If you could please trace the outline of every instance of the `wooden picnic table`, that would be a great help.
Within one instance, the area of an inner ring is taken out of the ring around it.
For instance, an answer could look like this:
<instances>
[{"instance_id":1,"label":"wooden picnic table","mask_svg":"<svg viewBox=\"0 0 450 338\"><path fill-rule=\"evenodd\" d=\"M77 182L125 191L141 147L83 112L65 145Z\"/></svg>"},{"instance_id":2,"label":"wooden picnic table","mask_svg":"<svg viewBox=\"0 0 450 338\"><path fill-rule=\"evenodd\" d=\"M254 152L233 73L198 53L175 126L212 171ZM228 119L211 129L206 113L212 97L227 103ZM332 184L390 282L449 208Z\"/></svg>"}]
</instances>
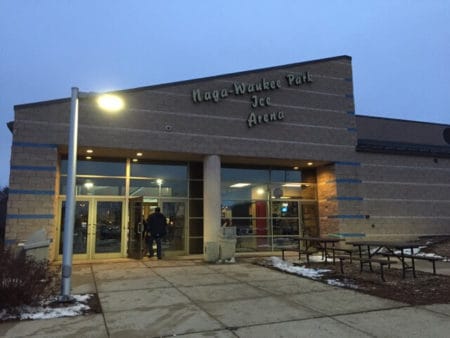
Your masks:
<instances>
[{"instance_id":1,"label":"wooden picnic table","mask_svg":"<svg viewBox=\"0 0 450 338\"><path fill-rule=\"evenodd\" d=\"M335 263L335 244L341 240L340 238L332 237L317 237L301 236L297 238L299 242L299 250L307 252L312 248L317 249L322 252L322 258L326 259L328 255L328 249L329 249L328 245L331 244L332 255L333 259L333 263ZM302 246L302 241L303 243L303 249Z\"/></svg>"},{"instance_id":2,"label":"wooden picnic table","mask_svg":"<svg viewBox=\"0 0 450 338\"><path fill-rule=\"evenodd\" d=\"M335 262L335 243L339 242L341 239L334 237L320 237L298 236L287 236L289 240L297 242L297 244L295 247L290 245L280 247L282 252L282 259L285 259L284 251L295 251L299 253L298 259L301 260L301 254L305 254L309 264L309 256L314 253L318 251L322 251L322 257L326 258L328 254L328 250L331 249L333 253L333 262ZM330 249L329 244L332 244Z\"/></svg>"},{"instance_id":3,"label":"wooden picnic table","mask_svg":"<svg viewBox=\"0 0 450 338\"><path fill-rule=\"evenodd\" d=\"M359 255L361 262L363 261L363 257L364 253L363 247L367 247L367 253L369 260L369 265L371 268L370 260L374 255L381 254L380 251L384 249L392 256L398 258L402 264L402 275L405 279L407 269L411 269L413 272L413 276L416 277L415 268L414 258L411 259L411 266L409 266L405 260L413 255L413 250L419 247L420 244L412 242L393 241L365 240L359 241L350 241L346 243L358 247ZM411 255L405 253L406 250L411 250ZM400 254L396 253L396 249L400 251ZM370 250L372 246L373 251Z\"/></svg>"}]
</instances>

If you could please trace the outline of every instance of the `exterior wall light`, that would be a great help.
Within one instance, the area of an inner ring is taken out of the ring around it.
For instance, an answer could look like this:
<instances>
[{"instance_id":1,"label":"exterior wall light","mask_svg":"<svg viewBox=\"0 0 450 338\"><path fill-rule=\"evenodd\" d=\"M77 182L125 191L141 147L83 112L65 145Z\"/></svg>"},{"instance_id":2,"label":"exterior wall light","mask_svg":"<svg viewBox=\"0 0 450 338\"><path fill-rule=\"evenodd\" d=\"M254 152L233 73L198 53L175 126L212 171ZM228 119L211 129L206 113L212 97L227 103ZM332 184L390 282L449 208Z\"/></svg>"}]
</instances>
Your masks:
<instances>
[{"instance_id":1,"label":"exterior wall light","mask_svg":"<svg viewBox=\"0 0 450 338\"><path fill-rule=\"evenodd\" d=\"M124 101L118 96L110 94L103 94L99 96L98 95L97 102L98 106L103 110L110 112L117 112L123 109L124 107Z\"/></svg>"}]
</instances>

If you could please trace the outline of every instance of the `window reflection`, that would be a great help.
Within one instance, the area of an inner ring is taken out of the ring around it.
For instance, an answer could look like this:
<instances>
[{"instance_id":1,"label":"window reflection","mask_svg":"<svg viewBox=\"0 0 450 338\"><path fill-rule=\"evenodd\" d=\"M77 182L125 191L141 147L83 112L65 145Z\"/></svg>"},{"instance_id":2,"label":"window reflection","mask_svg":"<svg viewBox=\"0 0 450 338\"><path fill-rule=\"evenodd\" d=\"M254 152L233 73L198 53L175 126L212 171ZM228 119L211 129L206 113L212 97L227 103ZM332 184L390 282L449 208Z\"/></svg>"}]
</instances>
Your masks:
<instances>
[{"instance_id":1,"label":"window reflection","mask_svg":"<svg viewBox=\"0 0 450 338\"><path fill-rule=\"evenodd\" d=\"M93 161L77 160L77 175L89 175L112 176L126 176L126 161L124 160L120 162L100 161ZM61 175L67 175L67 160L61 160Z\"/></svg>"},{"instance_id":2,"label":"window reflection","mask_svg":"<svg viewBox=\"0 0 450 338\"><path fill-rule=\"evenodd\" d=\"M142 179L131 179L130 182L130 196L150 196L173 197L183 197L187 196L187 180L164 180L160 183L157 182L157 179L150 179L146 180Z\"/></svg>"},{"instance_id":3,"label":"window reflection","mask_svg":"<svg viewBox=\"0 0 450 338\"><path fill-rule=\"evenodd\" d=\"M311 234L316 233L317 225L316 209L317 200L315 171L309 169L304 171L279 168L274 169L230 168L222 168L221 194L222 198L222 226L235 226L237 237L237 251L260 251L269 250L281 240L288 240L307 232Z\"/></svg>"},{"instance_id":4,"label":"window reflection","mask_svg":"<svg viewBox=\"0 0 450 338\"><path fill-rule=\"evenodd\" d=\"M131 177L145 177L157 179L158 178L165 180L187 180L187 166L185 165L154 164L149 163L145 164L141 163L131 163Z\"/></svg>"},{"instance_id":5,"label":"window reflection","mask_svg":"<svg viewBox=\"0 0 450 338\"><path fill-rule=\"evenodd\" d=\"M125 196L125 179L119 178L103 178L77 177L76 182L76 195L86 195L109 196ZM60 194L66 195L66 177L62 178L61 177Z\"/></svg>"}]
</instances>

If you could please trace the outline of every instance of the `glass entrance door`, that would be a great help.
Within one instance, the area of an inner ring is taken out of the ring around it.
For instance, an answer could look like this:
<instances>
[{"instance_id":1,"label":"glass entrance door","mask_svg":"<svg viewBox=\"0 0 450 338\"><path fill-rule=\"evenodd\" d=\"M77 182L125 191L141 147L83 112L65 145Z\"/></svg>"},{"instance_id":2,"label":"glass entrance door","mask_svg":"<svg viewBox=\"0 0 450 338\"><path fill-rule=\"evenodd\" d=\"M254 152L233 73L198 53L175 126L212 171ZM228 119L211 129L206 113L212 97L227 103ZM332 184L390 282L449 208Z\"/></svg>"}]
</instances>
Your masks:
<instances>
[{"instance_id":1,"label":"glass entrance door","mask_svg":"<svg viewBox=\"0 0 450 338\"><path fill-rule=\"evenodd\" d=\"M163 255L168 256L183 255L187 253L186 236L186 200L174 200L143 197L143 209L142 214L145 220L153 213L156 207L160 207L161 211L166 218L167 224L167 234L162 240Z\"/></svg>"},{"instance_id":2,"label":"glass entrance door","mask_svg":"<svg viewBox=\"0 0 450 338\"><path fill-rule=\"evenodd\" d=\"M143 236L144 234L144 220L143 197L138 197L136 198L130 198L129 203L129 212L128 235L128 242L127 253L129 258L140 259L144 256L146 250Z\"/></svg>"},{"instance_id":3,"label":"glass entrance door","mask_svg":"<svg viewBox=\"0 0 450 338\"><path fill-rule=\"evenodd\" d=\"M104 200L93 198L80 199L76 200L75 211L75 216L73 240L73 255L74 259L113 258L121 256L123 235L122 231L123 217L123 201L113 200ZM60 208L60 219L59 254L62 254L64 231L64 222L66 202L62 200Z\"/></svg>"},{"instance_id":4,"label":"glass entrance door","mask_svg":"<svg viewBox=\"0 0 450 338\"><path fill-rule=\"evenodd\" d=\"M167 233L166 237L163 241L163 249L173 254L184 254L186 250L186 241L185 230L186 214L185 201L165 201L163 200L161 204L161 212L165 215L168 224L167 229Z\"/></svg>"},{"instance_id":5,"label":"glass entrance door","mask_svg":"<svg viewBox=\"0 0 450 338\"><path fill-rule=\"evenodd\" d=\"M98 257L102 254L107 254L110 258L112 253L119 257L121 252L122 234L123 208L123 201L96 201L95 222L93 225L95 229L92 233L95 237L95 245L92 254Z\"/></svg>"}]
</instances>

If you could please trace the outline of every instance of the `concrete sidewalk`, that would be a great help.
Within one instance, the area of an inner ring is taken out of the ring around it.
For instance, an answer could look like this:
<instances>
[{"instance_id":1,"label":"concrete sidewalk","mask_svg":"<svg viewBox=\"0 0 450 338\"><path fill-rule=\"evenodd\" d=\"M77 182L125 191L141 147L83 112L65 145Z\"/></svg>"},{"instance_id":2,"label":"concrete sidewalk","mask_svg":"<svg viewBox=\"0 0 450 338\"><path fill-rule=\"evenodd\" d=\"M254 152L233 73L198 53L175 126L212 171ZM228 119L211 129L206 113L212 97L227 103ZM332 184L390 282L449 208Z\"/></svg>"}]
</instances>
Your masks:
<instances>
[{"instance_id":1,"label":"concrete sidewalk","mask_svg":"<svg viewBox=\"0 0 450 338\"><path fill-rule=\"evenodd\" d=\"M199 260L145 260L98 264L74 265L73 294L97 292L101 302L103 313L69 318L4 323L0 325L0 337L13 337L147 337L174 336L181 337L409 337L448 337L450 330L450 304L413 307L405 304L327 285L321 283L254 265L242 260L235 264L207 264Z\"/></svg>"}]
</instances>

